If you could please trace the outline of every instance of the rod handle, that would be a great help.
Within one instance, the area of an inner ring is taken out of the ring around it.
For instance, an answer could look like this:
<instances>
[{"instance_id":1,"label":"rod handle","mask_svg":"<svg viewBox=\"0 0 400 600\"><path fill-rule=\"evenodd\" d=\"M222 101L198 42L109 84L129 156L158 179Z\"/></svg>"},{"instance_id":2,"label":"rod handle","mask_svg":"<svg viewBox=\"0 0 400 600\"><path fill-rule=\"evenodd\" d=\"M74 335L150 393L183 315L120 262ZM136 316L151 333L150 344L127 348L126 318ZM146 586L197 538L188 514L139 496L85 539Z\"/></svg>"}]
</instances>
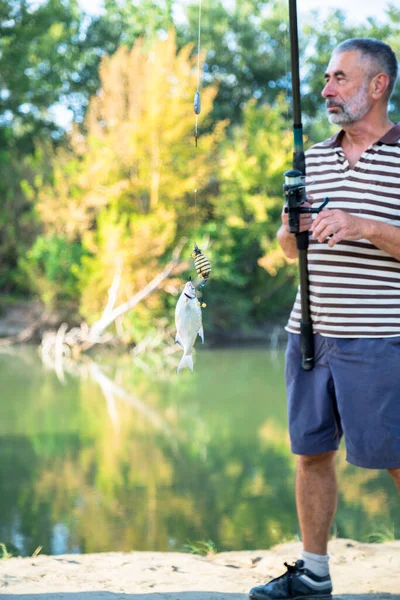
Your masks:
<instances>
[{"instance_id":1,"label":"rod handle","mask_svg":"<svg viewBox=\"0 0 400 600\"><path fill-rule=\"evenodd\" d=\"M302 321L300 325L301 329L301 340L302 362L302 366L303 370L308 371L312 370L314 366L314 342L312 325L312 321Z\"/></svg>"}]
</instances>

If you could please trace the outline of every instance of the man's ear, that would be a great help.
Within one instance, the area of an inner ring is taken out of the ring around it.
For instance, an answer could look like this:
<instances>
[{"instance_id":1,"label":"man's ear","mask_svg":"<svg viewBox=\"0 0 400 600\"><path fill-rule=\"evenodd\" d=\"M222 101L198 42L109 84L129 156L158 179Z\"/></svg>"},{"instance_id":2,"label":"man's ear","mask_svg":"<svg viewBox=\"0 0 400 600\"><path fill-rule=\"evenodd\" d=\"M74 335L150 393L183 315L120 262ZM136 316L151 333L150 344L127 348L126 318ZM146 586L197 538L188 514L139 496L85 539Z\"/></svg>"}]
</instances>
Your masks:
<instances>
[{"instance_id":1,"label":"man's ear","mask_svg":"<svg viewBox=\"0 0 400 600\"><path fill-rule=\"evenodd\" d=\"M370 84L371 93L374 99L379 100L386 92L388 88L389 84L389 76L385 73L378 73L372 80Z\"/></svg>"}]
</instances>

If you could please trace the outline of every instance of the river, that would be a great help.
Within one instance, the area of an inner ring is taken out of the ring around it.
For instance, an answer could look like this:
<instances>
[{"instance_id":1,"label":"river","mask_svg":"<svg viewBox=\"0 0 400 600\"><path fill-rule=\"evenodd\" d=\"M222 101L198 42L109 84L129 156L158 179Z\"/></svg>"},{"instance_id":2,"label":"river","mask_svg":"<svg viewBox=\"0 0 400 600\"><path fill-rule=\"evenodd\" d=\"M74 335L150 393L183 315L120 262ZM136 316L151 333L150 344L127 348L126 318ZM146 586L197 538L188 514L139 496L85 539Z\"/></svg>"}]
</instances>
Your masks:
<instances>
[{"instance_id":1,"label":"river","mask_svg":"<svg viewBox=\"0 0 400 600\"><path fill-rule=\"evenodd\" d=\"M161 357L133 362L130 355L104 354L62 374L43 365L34 347L22 347L0 355L1 400L0 407L0 542L13 552L30 556L38 547L48 554L143 550L217 551L265 548L286 540L297 539L298 529L293 492L295 465L288 442L283 374L283 353L261 348L199 349L194 373L185 370L177 376ZM387 473L358 469L347 464L343 447L337 457L341 500L331 535L366 541L388 539L400 534L399 499Z\"/></svg>"}]
</instances>

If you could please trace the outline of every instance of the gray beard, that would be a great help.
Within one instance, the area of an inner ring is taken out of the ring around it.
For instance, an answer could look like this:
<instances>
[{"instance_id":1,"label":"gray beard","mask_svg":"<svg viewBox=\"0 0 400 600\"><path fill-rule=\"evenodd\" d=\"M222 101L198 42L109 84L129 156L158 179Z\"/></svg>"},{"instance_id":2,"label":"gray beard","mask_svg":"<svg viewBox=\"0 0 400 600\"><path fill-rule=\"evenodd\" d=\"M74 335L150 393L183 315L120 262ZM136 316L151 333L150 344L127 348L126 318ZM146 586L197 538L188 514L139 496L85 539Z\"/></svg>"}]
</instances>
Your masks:
<instances>
[{"instance_id":1,"label":"gray beard","mask_svg":"<svg viewBox=\"0 0 400 600\"><path fill-rule=\"evenodd\" d=\"M329 112L328 119L331 124L340 125L352 123L356 120L349 115L347 114L343 113L338 113L334 114L330 113Z\"/></svg>"},{"instance_id":2,"label":"gray beard","mask_svg":"<svg viewBox=\"0 0 400 600\"><path fill-rule=\"evenodd\" d=\"M328 113L328 119L330 123L340 125L353 123L359 120L367 114L371 107L371 104L368 97L368 85L366 82L358 91L351 101L347 103L338 105L341 107L341 112L335 113ZM325 105L329 106L329 101L327 101Z\"/></svg>"},{"instance_id":3,"label":"gray beard","mask_svg":"<svg viewBox=\"0 0 400 600\"><path fill-rule=\"evenodd\" d=\"M356 113L348 113L343 107L343 112L335 113L328 113L328 119L331 124L339 125L350 124L355 122L361 119L369 111L369 107L364 111L360 111Z\"/></svg>"}]
</instances>

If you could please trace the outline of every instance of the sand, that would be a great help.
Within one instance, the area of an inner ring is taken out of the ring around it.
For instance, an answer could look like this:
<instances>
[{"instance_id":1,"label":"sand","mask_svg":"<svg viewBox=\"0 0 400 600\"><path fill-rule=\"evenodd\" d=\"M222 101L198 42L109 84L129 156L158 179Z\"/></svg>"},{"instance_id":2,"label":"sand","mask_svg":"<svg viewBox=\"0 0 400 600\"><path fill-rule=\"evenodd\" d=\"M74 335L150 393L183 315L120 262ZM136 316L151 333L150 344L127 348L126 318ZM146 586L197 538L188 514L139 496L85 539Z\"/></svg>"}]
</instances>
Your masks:
<instances>
[{"instance_id":1,"label":"sand","mask_svg":"<svg viewBox=\"0 0 400 600\"><path fill-rule=\"evenodd\" d=\"M0 600L221 600L246 600L248 589L282 573L283 561L293 562L300 552L300 542L282 544L270 550L248 551L221 553L206 557L180 553L137 552L125 553L108 553L81 555L39 556L32 558L13 558L0 561ZM338 539L330 542L331 570L334 586L334 600L400 600L400 541L377 544L364 544L350 540Z\"/></svg>"}]
</instances>

